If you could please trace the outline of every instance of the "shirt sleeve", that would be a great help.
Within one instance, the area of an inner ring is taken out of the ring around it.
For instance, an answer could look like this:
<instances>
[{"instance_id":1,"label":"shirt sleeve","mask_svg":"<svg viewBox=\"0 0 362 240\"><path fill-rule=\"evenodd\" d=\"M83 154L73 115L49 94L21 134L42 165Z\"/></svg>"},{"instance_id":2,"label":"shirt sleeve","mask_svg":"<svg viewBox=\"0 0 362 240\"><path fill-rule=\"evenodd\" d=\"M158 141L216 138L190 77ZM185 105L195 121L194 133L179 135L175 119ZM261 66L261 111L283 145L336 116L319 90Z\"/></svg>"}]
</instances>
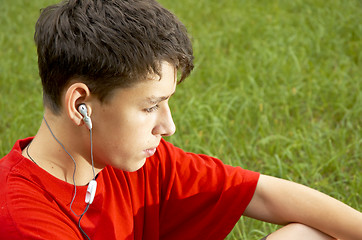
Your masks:
<instances>
[{"instance_id":1,"label":"shirt sleeve","mask_svg":"<svg viewBox=\"0 0 362 240\"><path fill-rule=\"evenodd\" d=\"M239 167L234 167L223 164L220 160L209 156L187 153L169 143L161 142L163 146L159 149L159 153L161 160L162 177L161 190L162 199L160 211L160 239L224 239L232 229L241 216L251 200L255 190L259 177L259 173L246 170Z\"/></svg>"}]
</instances>

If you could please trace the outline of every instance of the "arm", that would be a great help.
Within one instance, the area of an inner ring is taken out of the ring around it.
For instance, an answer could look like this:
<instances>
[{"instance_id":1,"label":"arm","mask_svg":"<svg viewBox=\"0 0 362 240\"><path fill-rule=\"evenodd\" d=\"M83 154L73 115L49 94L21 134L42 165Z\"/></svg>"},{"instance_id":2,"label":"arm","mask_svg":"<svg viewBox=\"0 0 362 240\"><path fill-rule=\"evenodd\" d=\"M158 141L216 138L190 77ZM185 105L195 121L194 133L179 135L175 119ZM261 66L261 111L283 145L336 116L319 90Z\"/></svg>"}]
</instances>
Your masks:
<instances>
[{"instance_id":1,"label":"arm","mask_svg":"<svg viewBox=\"0 0 362 240\"><path fill-rule=\"evenodd\" d=\"M310 226L338 239L350 240L355 239L362 239L362 213L352 208L337 200L317 191L299 184L265 175L261 175L253 198L243 215L253 218L268 222L285 225L292 222L301 223Z\"/></svg>"},{"instance_id":2,"label":"arm","mask_svg":"<svg viewBox=\"0 0 362 240\"><path fill-rule=\"evenodd\" d=\"M300 240L337 240L317 230L302 224L296 223L291 223L279 229L275 232L272 233L262 240L283 240L287 239Z\"/></svg>"}]
</instances>

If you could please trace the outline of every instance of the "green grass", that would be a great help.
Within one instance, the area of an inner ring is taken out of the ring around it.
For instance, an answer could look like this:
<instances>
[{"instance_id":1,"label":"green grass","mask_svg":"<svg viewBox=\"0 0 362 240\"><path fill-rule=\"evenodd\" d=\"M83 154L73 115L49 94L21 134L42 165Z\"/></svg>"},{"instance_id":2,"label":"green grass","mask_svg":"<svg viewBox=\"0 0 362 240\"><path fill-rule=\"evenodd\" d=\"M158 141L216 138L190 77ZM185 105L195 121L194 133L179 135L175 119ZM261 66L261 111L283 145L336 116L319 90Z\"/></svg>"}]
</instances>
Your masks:
<instances>
[{"instance_id":1,"label":"green grass","mask_svg":"<svg viewBox=\"0 0 362 240\"><path fill-rule=\"evenodd\" d=\"M186 25L193 39L196 67L190 78L180 85L171 103L178 132L168 140L188 151L204 153L218 157L227 163L305 184L328 194L362 211L362 180L361 176L362 162L362 27L362 1L312 0L296 1L280 0L227 0L185 0L181 1L161 0L162 4L176 14ZM0 115L0 156L9 151L16 139L35 134L42 117L41 85L37 74L36 51L32 39L34 26L40 8L54 1L36 0L2 0L0 7ZM227 239L257 239L274 230L276 226L248 219L241 219Z\"/></svg>"}]
</instances>

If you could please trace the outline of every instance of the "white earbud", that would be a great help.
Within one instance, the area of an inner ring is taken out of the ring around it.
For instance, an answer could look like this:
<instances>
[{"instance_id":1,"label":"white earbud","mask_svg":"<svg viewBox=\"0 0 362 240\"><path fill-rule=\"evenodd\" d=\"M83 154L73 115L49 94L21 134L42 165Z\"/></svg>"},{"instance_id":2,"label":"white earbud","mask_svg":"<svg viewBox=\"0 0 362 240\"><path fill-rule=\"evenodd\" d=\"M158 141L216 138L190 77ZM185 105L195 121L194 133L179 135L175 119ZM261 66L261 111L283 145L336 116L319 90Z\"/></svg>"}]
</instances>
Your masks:
<instances>
[{"instance_id":1,"label":"white earbud","mask_svg":"<svg viewBox=\"0 0 362 240\"><path fill-rule=\"evenodd\" d=\"M88 129L92 129L92 122L90 118L87 113L87 108L85 104L81 104L80 106L79 104L78 110L81 114L83 116L83 120Z\"/></svg>"}]
</instances>

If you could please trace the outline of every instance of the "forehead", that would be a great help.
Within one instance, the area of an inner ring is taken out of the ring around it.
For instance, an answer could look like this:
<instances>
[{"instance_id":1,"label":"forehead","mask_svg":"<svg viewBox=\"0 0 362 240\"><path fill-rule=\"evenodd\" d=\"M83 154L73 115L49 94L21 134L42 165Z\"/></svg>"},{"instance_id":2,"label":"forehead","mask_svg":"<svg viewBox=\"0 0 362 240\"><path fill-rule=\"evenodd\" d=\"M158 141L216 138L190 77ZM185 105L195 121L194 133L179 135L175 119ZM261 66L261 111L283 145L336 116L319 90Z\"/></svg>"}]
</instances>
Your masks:
<instances>
[{"instance_id":1,"label":"forehead","mask_svg":"<svg viewBox=\"0 0 362 240\"><path fill-rule=\"evenodd\" d=\"M115 100L117 101L123 99L123 100L127 99L129 100L133 99L134 101L138 100L138 101L142 100L144 101L155 102L159 100L164 100L172 95L175 91L177 83L177 72L174 66L166 62L161 62L160 75L155 74L151 74L144 80L137 83L132 86L126 88L122 88L115 90L111 101Z\"/></svg>"}]
</instances>

